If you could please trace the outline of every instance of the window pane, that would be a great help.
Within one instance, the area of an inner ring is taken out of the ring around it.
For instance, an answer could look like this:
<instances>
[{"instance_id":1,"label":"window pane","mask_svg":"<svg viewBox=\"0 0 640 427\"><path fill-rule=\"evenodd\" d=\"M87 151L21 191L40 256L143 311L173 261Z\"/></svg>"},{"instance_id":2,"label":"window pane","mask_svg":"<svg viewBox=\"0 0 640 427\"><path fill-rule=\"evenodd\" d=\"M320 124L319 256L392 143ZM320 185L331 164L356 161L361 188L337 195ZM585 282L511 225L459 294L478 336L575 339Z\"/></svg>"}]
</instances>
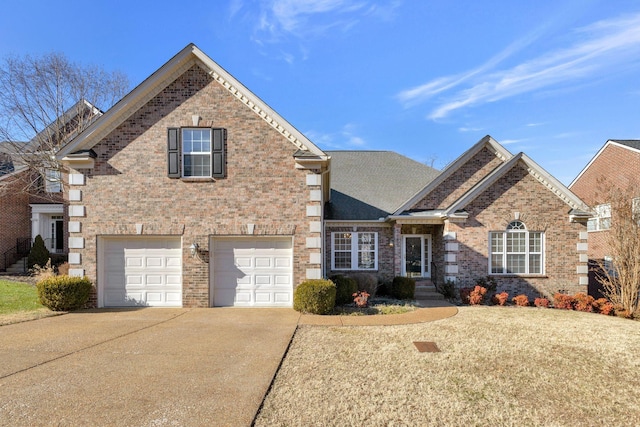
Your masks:
<instances>
[{"instance_id":1,"label":"window pane","mask_svg":"<svg viewBox=\"0 0 640 427\"><path fill-rule=\"evenodd\" d=\"M507 264L506 268L508 273L521 274L526 273L526 256L523 254L507 254Z\"/></svg>"},{"instance_id":2,"label":"window pane","mask_svg":"<svg viewBox=\"0 0 640 427\"><path fill-rule=\"evenodd\" d=\"M537 254L533 254L529 255L529 273L532 274L541 274L542 270L541 255Z\"/></svg>"},{"instance_id":3,"label":"window pane","mask_svg":"<svg viewBox=\"0 0 640 427\"><path fill-rule=\"evenodd\" d=\"M530 236L529 241L529 251L537 253L541 252L541 233L537 232L533 233L530 233L529 236Z\"/></svg>"},{"instance_id":4,"label":"window pane","mask_svg":"<svg viewBox=\"0 0 640 427\"><path fill-rule=\"evenodd\" d=\"M492 255L491 256L491 273L495 273L499 274L504 273L503 262L503 255L501 254L494 254Z\"/></svg>"},{"instance_id":5,"label":"window pane","mask_svg":"<svg viewBox=\"0 0 640 427\"><path fill-rule=\"evenodd\" d=\"M337 269L351 269L351 253L349 252L335 252L334 255L334 267Z\"/></svg>"},{"instance_id":6,"label":"window pane","mask_svg":"<svg viewBox=\"0 0 640 427\"><path fill-rule=\"evenodd\" d=\"M375 243L376 245L375 233L369 232L358 233L358 269L375 269Z\"/></svg>"},{"instance_id":7,"label":"window pane","mask_svg":"<svg viewBox=\"0 0 640 427\"><path fill-rule=\"evenodd\" d=\"M184 154L184 176L188 176L205 177L210 176L210 155L196 155L192 154L190 155Z\"/></svg>"},{"instance_id":8,"label":"window pane","mask_svg":"<svg viewBox=\"0 0 640 427\"><path fill-rule=\"evenodd\" d=\"M334 267L336 269L351 269L351 261L352 257L351 253L351 249L352 233L333 233Z\"/></svg>"},{"instance_id":9,"label":"window pane","mask_svg":"<svg viewBox=\"0 0 640 427\"><path fill-rule=\"evenodd\" d=\"M504 249L504 246L503 233L491 233L491 252L494 253L502 253Z\"/></svg>"},{"instance_id":10,"label":"window pane","mask_svg":"<svg viewBox=\"0 0 640 427\"><path fill-rule=\"evenodd\" d=\"M507 233L507 252L510 253L512 252L523 253L526 251L526 232L514 232L512 233Z\"/></svg>"},{"instance_id":11,"label":"window pane","mask_svg":"<svg viewBox=\"0 0 640 427\"><path fill-rule=\"evenodd\" d=\"M363 269L374 269L375 267L375 253L373 252L359 252L358 257L358 268Z\"/></svg>"}]
</instances>

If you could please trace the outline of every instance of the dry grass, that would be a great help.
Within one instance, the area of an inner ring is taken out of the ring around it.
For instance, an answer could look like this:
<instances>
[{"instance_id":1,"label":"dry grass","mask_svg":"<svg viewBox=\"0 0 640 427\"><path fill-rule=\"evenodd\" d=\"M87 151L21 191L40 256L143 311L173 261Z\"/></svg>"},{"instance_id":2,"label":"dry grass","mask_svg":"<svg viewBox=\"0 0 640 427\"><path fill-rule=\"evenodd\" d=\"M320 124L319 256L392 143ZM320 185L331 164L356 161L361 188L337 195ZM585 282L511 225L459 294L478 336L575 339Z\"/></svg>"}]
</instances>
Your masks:
<instances>
[{"instance_id":1,"label":"dry grass","mask_svg":"<svg viewBox=\"0 0 640 427\"><path fill-rule=\"evenodd\" d=\"M458 426L462 425L547 426L640 425L640 322L580 312L531 308L461 307L458 315L439 321L415 325L379 327L300 327L256 422L256 426ZM413 341L435 341L441 353L418 353Z\"/></svg>"}]
</instances>

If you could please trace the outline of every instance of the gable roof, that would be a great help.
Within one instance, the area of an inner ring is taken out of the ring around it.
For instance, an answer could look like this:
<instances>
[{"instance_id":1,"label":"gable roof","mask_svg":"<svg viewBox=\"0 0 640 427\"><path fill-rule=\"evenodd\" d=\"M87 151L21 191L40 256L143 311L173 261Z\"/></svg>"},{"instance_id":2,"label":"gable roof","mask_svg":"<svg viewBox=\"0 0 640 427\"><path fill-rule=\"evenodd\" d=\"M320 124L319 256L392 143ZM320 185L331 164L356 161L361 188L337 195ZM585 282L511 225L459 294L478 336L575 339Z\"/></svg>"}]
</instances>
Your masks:
<instances>
[{"instance_id":1,"label":"gable roof","mask_svg":"<svg viewBox=\"0 0 640 427\"><path fill-rule=\"evenodd\" d=\"M327 219L338 220L377 220L385 217L392 213L409 197L427 184L439 174L437 170L397 153L389 151L326 151L331 157L331 173L330 177L331 199L327 206Z\"/></svg>"},{"instance_id":2,"label":"gable roof","mask_svg":"<svg viewBox=\"0 0 640 427\"><path fill-rule=\"evenodd\" d=\"M607 141L595 155L580 172L576 177L568 186L570 189L579 179L590 167L603 152L608 147L612 145L620 147L629 150L633 152L640 153L640 140L611 140L611 139Z\"/></svg>"},{"instance_id":3,"label":"gable roof","mask_svg":"<svg viewBox=\"0 0 640 427\"><path fill-rule=\"evenodd\" d=\"M571 215L577 217L589 217L589 207L565 186L525 154L521 152L514 156L505 149L499 143L489 136L487 135L452 163L436 178L409 200L399 209L395 211L391 218L395 219L408 216L421 217L431 216L435 218L460 217L466 216L465 212L460 212L471 202L517 165L521 164L527 169L528 173L551 191L572 209ZM440 185L456 171L477 154L485 147L491 150L496 156L502 160L501 164L489 173L445 209L423 212L410 212L412 206Z\"/></svg>"},{"instance_id":4,"label":"gable roof","mask_svg":"<svg viewBox=\"0 0 640 427\"><path fill-rule=\"evenodd\" d=\"M324 152L315 145L301 133L219 65L192 43L188 45L118 102L103 115L67 145L61 149L58 155L59 159L77 151L90 149L109 133L131 116L134 112L159 93L186 71L194 65L198 65L217 82L260 117L275 129L300 150L311 152L319 156L325 156Z\"/></svg>"},{"instance_id":5,"label":"gable roof","mask_svg":"<svg viewBox=\"0 0 640 427\"><path fill-rule=\"evenodd\" d=\"M486 147L499 158L504 161L508 160L514 156L495 140L491 136L487 135L480 140L473 146L451 163L434 179L426 186L413 195L394 212L394 215L398 215L404 211L408 210L436 188L478 153Z\"/></svg>"},{"instance_id":6,"label":"gable roof","mask_svg":"<svg viewBox=\"0 0 640 427\"><path fill-rule=\"evenodd\" d=\"M589 211L589 207L558 180L547 172L524 153L520 152L494 170L467 192L452 204L445 211L445 215L449 216L464 208L509 171L513 169L516 165L521 164L526 168L529 173L575 211L584 212Z\"/></svg>"}]
</instances>

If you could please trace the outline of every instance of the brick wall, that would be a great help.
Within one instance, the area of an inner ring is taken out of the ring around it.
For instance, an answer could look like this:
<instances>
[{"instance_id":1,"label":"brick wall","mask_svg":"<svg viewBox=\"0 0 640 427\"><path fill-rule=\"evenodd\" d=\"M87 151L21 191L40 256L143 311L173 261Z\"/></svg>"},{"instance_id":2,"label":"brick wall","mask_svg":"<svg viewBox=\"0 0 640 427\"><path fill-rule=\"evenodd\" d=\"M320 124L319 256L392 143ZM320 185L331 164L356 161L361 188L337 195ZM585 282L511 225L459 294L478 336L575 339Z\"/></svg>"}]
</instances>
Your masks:
<instances>
[{"instance_id":1,"label":"brick wall","mask_svg":"<svg viewBox=\"0 0 640 427\"><path fill-rule=\"evenodd\" d=\"M321 249L307 249L307 237L320 237L319 231L310 230L310 220L321 220L307 216L307 206L321 206L321 201L311 201L309 192L321 187L307 184L308 171L296 169L293 155L298 149L218 83L214 81L198 66L194 66L147 103L93 148L97 155L94 169L78 171L85 175L84 185L70 187L82 191L82 199L71 204L85 207L86 213L80 218L81 232L71 232L70 237L84 237L84 248L76 250L80 255L80 264L72 267L81 270L96 283L97 235L136 235L136 224L143 224L143 234L181 236L183 248L183 307L205 307L209 305L209 268L207 264L190 256L188 247L195 241L207 252L210 236L247 234L247 223L255 224L255 235L293 235L294 285L305 279L307 268L321 266L310 264L310 254ZM167 178L167 127L192 126L192 114L201 116L200 125L227 128L226 178L202 181Z\"/></svg>"},{"instance_id":2,"label":"brick wall","mask_svg":"<svg viewBox=\"0 0 640 427\"><path fill-rule=\"evenodd\" d=\"M446 181L442 183L422 200L415 205L414 209L444 209L448 207L503 162L485 147L466 163L449 177Z\"/></svg>"},{"instance_id":3,"label":"brick wall","mask_svg":"<svg viewBox=\"0 0 640 427\"><path fill-rule=\"evenodd\" d=\"M327 224L325 227L326 232L324 238L326 275L330 276L335 274L346 275L350 273L369 273L378 277L379 282L390 280L394 278L395 246L390 245L393 240L393 228L388 224L381 226L372 226L365 224L353 226L332 226ZM361 232L374 232L378 233L378 270L331 270L332 264L331 260L332 252L331 232L345 232L349 233L354 231Z\"/></svg>"},{"instance_id":4,"label":"brick wall","mask_svg":"<svg viewBox=\"0 0 640 427\"><path fill-rule=\"evenodd\" d=\"M29 196L23 191L24 183L21 178L26 172L2 176L0 183L0 271L4 270L9 265L5 265L5 252L15 247L18 238L22 238L31 237L31 219L29 203Z\"/></svg>"},{"instance_id":5,"label":"brick wall","mask_svg":"<svg viewBox=\"0 0 640 427\"><path fill-rule=\"evenodd\" d=\"M624 191L630 190L631 196L640 197L640 155L637 151L625 148L609 143L589 167L571 186L571 190L586 203L591 206L606 203L608 189L613 185ZM589 235L589 258L593 260L602 260L608 253L607 245L608 231L591 231Z\"/></svg>"},{"instance_id":6,"label":"brick wall","mask_svg":"<svg viewBox=\"0 0 640 427\"><path fill-rule=\"evenodd\" d=\"M466 207L469 217L464 223L449 223L449 230L455 233L459 246L457 283L459 287L473 285L476 279L488 276L489 231L504 231L509 223L513 221L517 211L520 219L530 231L544 231L545 235L544 258L545 262L545 274L541 276L509 276L493 275L498 284L498 292L505 290L512 296L523 292L533 298L542 295L550 296L560 290L571 293L587 291L586 258L577 243L586 243L586 224L569 222L568 212L570 208L553 193L530 175L524 167L515 167Z\"/></svg>"}]
</instances>

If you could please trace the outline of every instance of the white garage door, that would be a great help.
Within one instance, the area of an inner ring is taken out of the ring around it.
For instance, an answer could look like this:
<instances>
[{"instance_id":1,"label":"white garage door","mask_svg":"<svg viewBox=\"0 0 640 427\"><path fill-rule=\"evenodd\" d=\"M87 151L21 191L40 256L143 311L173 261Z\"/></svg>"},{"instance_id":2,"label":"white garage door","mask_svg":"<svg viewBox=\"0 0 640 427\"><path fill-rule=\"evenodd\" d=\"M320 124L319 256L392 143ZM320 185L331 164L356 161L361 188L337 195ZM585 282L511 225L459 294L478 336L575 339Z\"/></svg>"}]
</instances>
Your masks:
<instances>
[{"instance_id":1,"label":"white garage door","mask_svg":"<svg viewBox=\"0 0 640 427\"><path fill-rule=\"evenodd\" d=\"M209 265L213 265L212 278L213 306L236 306L291 307L293 291L292 266L292 238L255 238L237 239L214 238L212 242L211 261Z\"/></svg>"},{"instance_id":2,"label":"white garage door","mask_svg":"<svg viewBox=\"0 0 640 427\"><path fill-rule=\"evenodd\" d=\"M99 242L99 260L101 267L99 279L99 286L101 286L102 306L109 307L138 306L182 307L182 254L180 238L171 238L127 237L125 238L101 238Z\"/></svg>"}]
</instances>

